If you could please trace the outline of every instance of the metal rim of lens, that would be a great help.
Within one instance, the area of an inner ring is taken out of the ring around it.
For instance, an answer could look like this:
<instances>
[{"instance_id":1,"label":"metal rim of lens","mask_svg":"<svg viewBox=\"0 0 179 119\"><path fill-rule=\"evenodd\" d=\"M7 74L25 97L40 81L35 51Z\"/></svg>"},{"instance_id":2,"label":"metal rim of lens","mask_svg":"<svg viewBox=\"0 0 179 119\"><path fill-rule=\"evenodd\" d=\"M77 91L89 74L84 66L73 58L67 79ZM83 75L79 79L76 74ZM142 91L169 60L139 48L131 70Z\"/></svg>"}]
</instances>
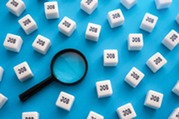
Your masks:
<instances>
[{"instance_id":1,"label":"metal rim of lens","mask_svg":"<svg viewBox=\"0 0 179 119\"><path fill-rule=\"evenodd\" d=\"M75 49L64 49L62 50L57 53L56 53L51 62L50 68L51 72L53 78L55 78L55 80L59 81L61 83L66 85L70 85L78 83L83 79L84 79L85 75L86 76L88 69L88 64L86 59L84 55L79 51ZM67 53L71 53L69 52L74 53L75 53L79 55L79 57L80 55L83 60L84 60L85 64L85 71L81 78L78 78L80 79L76 81L71 83L66 83L57 79L54 73L53 67L55 62L57 58L63 54Z\"/></svg>"}]
</instances>

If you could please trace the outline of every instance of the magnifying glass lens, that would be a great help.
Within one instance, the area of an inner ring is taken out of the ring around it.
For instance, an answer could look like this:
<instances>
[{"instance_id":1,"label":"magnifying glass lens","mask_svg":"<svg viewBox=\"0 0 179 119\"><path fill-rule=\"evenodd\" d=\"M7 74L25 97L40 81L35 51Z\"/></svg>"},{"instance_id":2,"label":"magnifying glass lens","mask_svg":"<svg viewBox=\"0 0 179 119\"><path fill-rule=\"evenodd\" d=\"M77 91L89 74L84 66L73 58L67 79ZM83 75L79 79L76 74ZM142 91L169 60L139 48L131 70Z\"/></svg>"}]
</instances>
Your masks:
<instances>
[{"instance_id":1,"label":"magnifying glass lens","mask_svg":"<svg viewBox=\"0 0 179 119\"><path fill-rule=\"evenodd\" d=\"M77 82L82 78L85 73L86 68L85 61L83 57L77 53L73 52L67 52L63 54L62 54L55 58L54 62L52 66L52 71L57 80L58 80L63 83L70 84Z\"/></svg>"}]
</instances>

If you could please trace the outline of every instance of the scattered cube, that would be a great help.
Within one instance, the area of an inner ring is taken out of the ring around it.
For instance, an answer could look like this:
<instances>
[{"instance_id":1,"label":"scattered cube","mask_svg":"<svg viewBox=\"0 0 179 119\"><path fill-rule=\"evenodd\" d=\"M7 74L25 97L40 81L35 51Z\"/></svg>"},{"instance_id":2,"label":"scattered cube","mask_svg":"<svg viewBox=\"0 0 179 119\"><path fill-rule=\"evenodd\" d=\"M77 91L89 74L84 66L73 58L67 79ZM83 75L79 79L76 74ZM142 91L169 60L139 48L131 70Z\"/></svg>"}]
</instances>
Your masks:
<instances>
[{"instance_id":1,"label":"scattered cube","mask_svg":"<svg viewBox=\"0 0 179 119\"><path fill-rule=\"evenodd\" d=\"M161 68L167 63L167 60L158 52L155 54L151 57L150 57L146 63L146 64L151 70L152 71L155 73L156 72Z\"/></svg>"},{"instance_id":2,"label":"scattered cube","mask_svg":"<svg viewBox=\"0 0 179 119\"><path fill-rule=\"evenodd\" d=\"M20 25L27 35L28 35L38 29L36 22L34 21L32 17L28 14L28 15L25 16L18 21Z\"/></svg>"},{"instance_id":3,"label":"scattered cube","mask_svg":"<svg viewBox=\"0 0 179 119\"><path fill-rule=\"evenodd\" d=\"M179 35L175 30L171 30L165 37L162 42L162 44L168 48L169 50L173 50L173 48L174 48L178 45L179 41Z\"/></svg>"},{"instance_id":4,"label":"scattered cube","mask_svg":"<svg viewBox=\"0 0 179 119\"><path fill-rule=\"evenodd\" d=\"M80 6L82 10L89 14L89 15L97 8L98 4L98 0L81 0Z\"/></svg>"},{"instance_id":5,"label":"scattered cube","mask_svg":"<svg viewBox=\"0 0 179 119\"><path fill-rule=\"evenodd\" d=\"M120 3L125 7L128 9L132 8L137 2L137 0L120 0Z\"/></svg>"},{"instance_id":6,"label":"scattered cube","mask_svg":"<svg viewBox=\"0 0 179 119\"><path fill-rule=\"evenodd\" d=\"M117 113L119 117L119 118L124 119L132 119L136 117L137 116L135 111L131 103L128 103L122 106L117 109Z\"/></svg>"},{"instance_id":7,"label":"scattered cube","mask_svg":"<svg viewBox=\"0 0 179 119\"><path fill-rule=\"evenodd\" d=\"M141 50L144 44L143 41L143 35L141 34L129 34L128 39L128 50L132 51L136 51Z\"/></svg>"},{"instance_id":8,"label":"scattered cube","mask_svg":"<svg viewBox=\"0 0 179 119\"><path fill-rule=\"evenodd\" d=\"M6 6L10 12L18 17L21 15L26 8L26 7L23 1L21 0L9 0L6 5Z\"/></svg>"},{"instance_id":9,"label":"scattered cube","mask_svg":"<svg viewBox=\"0 0 179 119\"><path fill-rule=\"evenodd\" d=\"M89 23L88 24L86 31L86 39L93 41L97 41L96 42L98 41L101 29L101 26L97 24Z\"/></svg>"},{"instance_id":10,"label":"scattered cube","mask_svg":"<svg viewBox=\"0 0 179 119\"><path fill-rule=\"evenodd\" d=\"M8 98L4 96L4 95L0 93L0 109L3 107L6 102L7 102Z\"/></svg>"},{"instance_id":11,"label":"scattered cube","mask_svg":"<svg viewBox=\"0 0 179 119\"><path fill-rule=\"evenodd\" d=\"M56 106L57 106L65 110L70 111L72 106L75 99L75 97L74 96L69 94L62 91L61 91L58 98L56 102Z\"/></svg>"},{"instance_id":12,"label":"scattered cube","mask_svg":"<svg viewBox=\"0 0 179 119\"><path fill-rule=\"evenodd\" d=\"M119 9L118 9L108 12L108 21L110 25L111 28L114 28L120 26L124 24L124 21L125 19L121 10Z\"/></svg>"},{"instance_id":13,"label":"scattered cube","mask_svg":"<svg viewBox=\"0 0 179 119\"><path fill-rule=\"evenodd\" d=\"M104 64L102 65L107 66L116 66L118 63L118 51L114 49L108 49L104 50L103 58L104 62Z\"/></svg>"},{"instance_id":14,"label":"scattered cube","mask_svg":"<svg viewBox=\"0 0 179 119\"><path fill-rule=\"evenodd\" d=\"M23 43L23 41L21 37L13 34L8 33L6 36L5 41L4 39L4 44L3 44L6 49L14 52L19 52Z\"/></svg>"},{"instance_id":15,"label":"scattered cube","mask_svg":"<svg viewBox=\"0 0 179 119\"><path fill-rule=\"evenodd\" d=\"M158 9L162 9L170 7L170 6L172 2L172 0L155 0L157 10Z\"/></svg>"},{"instance_id":16,"label":"scattered cube","mask_svg":"<svg viewBox=\"0 0 179 119\"><path fill-rule=\"evenodd\" d=\"M144 105L153 109L157 109L161 107L162 102L163 98L163 94L152 90L149 90L146 96L146 98L144 104Z\"/></svg>"},{"instance_id":17,"label":"scattered cube","mask_svg":"<svg viewBox=\"0 0 179 119\"><path fill-rule=\"evenodd\" d=\"M88 119L104 119L104 117L103 116L92 111L91 110L87 118Z\"/></svg>"},{"instance_id":18,"label":"scattered cube","mask_svg":"<svg viewBox=\"0 0 179 119\"><path fill-rule=\"evenodd\" d=\"M54 19L59 18L59 16L58 3L55 1L51 2L45 2L44 4L45 14L47 19Z\"/></svg>"},{"instance_id":19,"label":"scattered cube","mask_svg":"<svg viewBox=\"0 0 179 119\"><path fill-rule=\"evenodd\" d=\"M23 112L22 115L22 119L39 119L39 113L37 112Z\"/></svg>"},{"instance_id":20,"label":"scattered cube","mask_svg":"<svg viewBox=\"0 0 179 119\"><path fill-rule=\"evenodd\" d=\"M105 81L100 81L96 82L96 87L98 98L108 97L112 95L112 93L113 93L111 84L110 80L103 80Z\"/></svg>"},{"instance_id":21,"label":"scattered cube","mask_svg":"<svg viewBox=\"0 0 179 119\"><path fill-rule=\"evenodd\" d=\"M173 88L172 91L174 93L178 96L179 96L179 81L178 81Z\"/></svg>"},{"instance_id":22,"label":"scattered cube","mask_svg":"<svg viewBox=\"0 0 179 119\"><path fill-rule=\"evenodd\" d=\"M179 117L179 107L175 109L174 109L170 116L169 115L168 119L178 119Z\"/></svg>"},{"instance_id":23,"label":"scattered cube","mask_svg":"<svg viewBox=\"0 0 179 119\"><path fill-rule=\"evenodd\" d=\"M0 83L1 81L3 76L4 70L0 65Z\"/></svg>"},{"instance_id":24,"label":"scattered cube","mask_svg":"<svg viewBox=\"0 0 179 119\"><path fill-rule=\"evenodd\" d=\"M176 21L179 25L179 13L176 18Z\"/></svg>"},{"instance_id":25,"label":"scattered cube","mask_svg":"<svg viewBox=\"0 0 179 119\"><path fill-rule=\"evenodd\" d=\"M125 79L125 80L128 84L134 88L139 84L144 77L144 74L139 70L137 68L133 67L126 76Z\"/></svg>"},{"instance_id":26,"label":"scattered cube","mask_svg":"<svg viewBox=\"0 0 179 119\"><path fill-rule=\"evenodd\" d=\"M76 23L72 20L69 18L65 16L58 25L58 28L60 32L69 37L69 35L70 37L72 33L73 33L76 28Z\"/></svg>"},{"instance_id":27,"label":"scattered cube","mask_svg":"<svg viewBox=\"0 0 179 119\"><path fill-rule=\"evenodd\" d=\"M23 82L28 79L33 77L33 74L28 64L26 63L28 62L22 62L22 63L14 67L14 70L16 75L19 80L19 81Z\"/></svg>"},{"instance_id":28,"label":"scattered cube","mask_svg":"<svg viewBox=\"0 0 179 119\"><path fill-rule=\"evenodd\" d=\"M38 35L34 41L32 45L34 49L35 50L40 53L44 55L46 54L51 45L51 43L49 39L41 35Z\"/></svg>"},{"instance_id":29,"label":"scattered cube","mask_svg":"<svg viewBox=\"0 0 179 119\"><path fill-rule=\"evenodd\" d=\"M144 17L140 26L140 30L141 29L148 32L152 32L154 28L155 27L158 20L158 17L153 15L149 13L146 13Z\"/></svg>"}]
</instances>

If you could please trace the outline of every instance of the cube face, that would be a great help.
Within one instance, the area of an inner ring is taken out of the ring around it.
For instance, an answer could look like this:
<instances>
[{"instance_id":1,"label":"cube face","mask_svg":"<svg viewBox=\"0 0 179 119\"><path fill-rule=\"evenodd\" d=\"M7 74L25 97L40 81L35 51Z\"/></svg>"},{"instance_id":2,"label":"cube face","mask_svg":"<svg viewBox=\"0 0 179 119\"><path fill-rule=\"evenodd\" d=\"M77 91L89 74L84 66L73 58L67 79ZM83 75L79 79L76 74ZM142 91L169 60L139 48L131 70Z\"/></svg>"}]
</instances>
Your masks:
<instances>
[{"instance_id":1,"label":"cube face","mask_svg":"<svg viewBox=\"0 0 179 119\"><path fill-rule=\"evenodd\" d=\"M162 9L170 7L170 6L172 2L172 0L155 0L157 10L158 9Z\"/></svg>"},{"instance_id":2,"label":"cube face","mask_svg":"<svg viewBox=\"0 0 179 119\"><path fill-rule=\"evenodd\" d=\"M129 9L133 7L137 2L137 0L120 0L120 2L125 8Z\"/></svg>"},{"instance_id":3,"label":"cube face","mask_svg":"<svg viewBox=\"0 0 179 119\"><path fill-rule=\"evenodd\" d=\"M88 119L104 119L104 117L103 116L92 111L91 110L87 118Z\"/></svg>"},{"instance_id":4,"label":"cube face","mask_svg":"<svg viewBox=\"0 0 179 119\"><path fill-rule=\"evenodd\" d=\"M126 76L125 79L126 82L134 88L139 84L144 77L144 74L136 68L134 67L133 67Z\"/></svg>"},{"instance_id":5,"label":"cube face","mask_svg":"<svg viewBox=\"0 0 179 119\"><path fill-rule=\"evenodd\" d=\"M122 106L117 109L117 113L119 117L119 118L124 119L131 119L136 117L137 116L135 111L131 103L128 103Z\"/></svg>"},{"instance_id":6,"label":"cube face","mask_svg":"<svg viewBox=\"0 0 179 119\"><path fill-rule=\"evenodd\" d=\"M72 20L69 18L65 16L61 21L58 26L59 31L65 35L69 37L70 35L71 37L71 35L74 31L76 28L76 23Z\"/></svg>"},{"instance_id":7,"label":"cube face","mask_svg":"<svg viewBox=\"0 0 179 119\"><path fill-rule=\"evenodd\" d=\"M38 29L36 28L38 28L36 23L30 15L29 14L25 16L18 21L20 25L27 35L28 35L36 30Z\"/></svg>"},{"instance_id":8,"label":"cube face","mask_svg":"<svg viewBox=\"0 0 179 119\"><path fill-rule=\"evenodd\" d=\"M118 10L115 10L108 12L108 21L109 23L111 28L114 28L122 25L123 24L125 19L121 10L120 9L116 9Z\"/></svg>"},{"instance_id":9,"label":"cube face","mask_svg":"<svg viewBox=\"0 0 179 119\"><path fill-rule=\"evenodd\" d=\"M176 21L179 25L179 13L176 17Z\"/></svg>"},{"instance_id":10,"label":"cube face","mask_svg":"<svg viewBox=\"0 0 179 119\"><path fill-rule=\"evenodd\" d=\"M37 112L23 112L22 115L22 119L39 119L39 113Z\"/></svg>"},{"instance_id":11,"label":"cube face","mask_svg":"<svg viewBox=\"0 0 179 119\"><path fill-rule=\"evenodd\" d=\"M3 76L4 70L0 65L0 83L1 81Z\"/></svg>"},{"instance_id":12,"label":"cube face","mask_svg":"<svg viewBox=\"0 0 179 119\"><path fill-rule=\"evenodd\" d=\"M132 51L136 51L141 50L144 44L143 41L143 35L141 34L129 34L128 39L128 50Z\"/></svg>"},{"instance_id":13,"label":"cube face","mask_svg":"<svg viewBox=\"0 0 179 119\"><path fill-rule=\"evenodd\" d=\"M81 0L80 6L82 10L89 14L89 15L92 14L93 11L97 8L98 4L98 0Z\"/></svg>"},{"instance_id":14,"label":"cube face","mask_svg":"<svg viewBox=\"0 0 179 119\"><path fill-rule=\"evenodd\" d=\"M149 13L146 13L144 17L140 26L140 30L141 29L148 32L152 32L154 28L155 27L158 20L158 17L153 15Z\"/></svg>"},{"instance_id":15,"label":"cube face","mask_svg":"<svg viewBox=\"0 0 179 119\"><path fill-rule=\"evenodd\" d=\"M19 81L23 82L28 79L33 77L33 74L28 64L26 63L28 62L22 62L22 63L14 67L14 70L18 79L19 79Z\"/></svg>"},{"instance_id":16,"label":"cube face","mask_svg":"<svg viewBox=\"0 0 179 119\"><path fill-rule=\"evenodd\" d=\"M88 24L86 31L86 39L93 41L97 41L96 42L98 41L101 30L101 26L97 24L89 23Z\"/></svg>"},{"instance_id":17,"label":"cube face","mask_svg":"<svg viewBox=\"0 0 179 119\"><path fill-rule=\"evenodd\" d=\"M151 57L149 59L146 63L146 64L151 70L152 71L155 73L156 72L161 68L167 63L167 60L158 52Z\"/></svg>"},{"instance_id":18,"label":"cube face","mask_svg":"<svg viewBox=\"0 0 179 119\"><path fill-rule=\"evenodd\" d=\"M19 52L21 48L23 41L20 36L19 36L12 34L8 33L6 36L6 37L3 44L6 49L10 51L17 52Z\"/></svg>"},{"instance_id":19,"label":"cube face","mask_svg":"<svg viewBox=\"0 0 179 119\"><path fill-rule=\"evenodd\" d=\"M41 35L38 35L34 41L32 45L34 49L35 50L40 53L44 55L45 55L50 47L51 43L49 39Z\"/></svg>"},{"instance_id":20,"label":"cube face","mask_svg":"<svg viewBox=\"0 0 179 119\"><path fill-rule=\"evenodd\" d=\"M3 107L6 102L7 102L8 98L4 96L4 95L0 93L0 109Z\"/></svg>"},{"instance_id":21,"label":"cube face","mask_svg":"<svg viewBox=\"0 0 179 119\"><path fill-rule=\"evenodd\" d=\"M151 108L156 109L160 108L162 103L163 98L163 94L152 90L149 90L146 97L144 104L146 106Z\"/></svg>"},{"instance_id":22,"label":"cube face","mask_svg":"<svg viewBox=\"0 0 179 119\"><path fill-rule=\"evenodd\" d=\"M174 109L170 116L169 115L168 119L178 119L179 117L179 108L175 108L177 109Z\"/></svg>"},{"instance_id":23,"label":"cube face","mask_svg":"<svg viewBox=\"0 0 179 119\"><path fill-rule=\"evenodd\" d=\"M179 41L179 34L174 30L172 30L167 34L162 42L162 44L168 48L170 50L172 50L178 45Z\"/></svg>"},{"instance_id":24,"label":"cube face","mask_svg":"<svg viewBox=\"0 0 179 119\"><path fill-rule=\"evenodd\" d=\"M47 19L54 19L59 18L59 14L58 3L55 1L51 2L45 2L44 4L45 14Z\"/></svg>"},{"instance_id":25,"label":"cube face","mask_svg":"<svg viewBox=\"0 0 179 119\"><path fill-rule=\"evenodd\" d=\"M104 80L106 81L102 81L96 82L96 87L98 98L108 97L112 95L112 93L113 93L111 84L110 80Z\"/></svg>"},{"instance_id":26,"label":"cube face","mask_svg":"<svg viewBox=\"0 0 179 119\"><path fill-rule=\"evenodd\" d=\"M172 91L174 93L178 96L179 96L179 81L178 81L173 88Z\"/></svg>"},{"instance_id":27,"label":"cube face","mask_svg":"<svg viewBox=\"0 0 179 119\"><path fill-rule=\"evenodd\" d=\"M21 0L9 0L6 5L6 6L11 13L17 16L17 17L21 15L26 8L26 7L23 1Z\"/></svg>"},{"instance_id":28,"label":"cube face","mask_svg":"<svg viewBox=\"0 0 179 119\"><path fill-rule=\"evenodd\" d=\"M106 49L108 50L104 50L103 58L104 62L103 66L104 65L105 66L116 66L118 63L118 51L114 49Z\"/></svg>"},{"instance_id":29,"label":"cube face","mask_svg":"<svg viewBox=\"0 0 179 119\"><path fill-rule=\"evenodd\" d=\"M72 106L75 99L75 97L74 96L64 92L60 92L59 96L56 102L56 106L57 106L65 110L70 111Z\"/></svg>"}]
</instances>

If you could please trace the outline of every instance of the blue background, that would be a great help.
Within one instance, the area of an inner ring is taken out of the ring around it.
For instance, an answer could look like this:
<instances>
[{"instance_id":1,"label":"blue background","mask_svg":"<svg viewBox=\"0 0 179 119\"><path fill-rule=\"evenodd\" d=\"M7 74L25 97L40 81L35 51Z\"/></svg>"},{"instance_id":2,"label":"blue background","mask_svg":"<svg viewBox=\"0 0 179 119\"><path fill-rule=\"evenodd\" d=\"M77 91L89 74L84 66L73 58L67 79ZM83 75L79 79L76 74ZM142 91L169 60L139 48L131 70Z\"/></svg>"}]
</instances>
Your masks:
<instances>
[{"instance_id":1,"label":"blue background","mask_svg":"<svg viewBox=\"0 0 179 119\"><path fill-rule=\"evenodd\" d=\"M0 119L17 119L21 118L21 113L27 111L39 111L41 119L85 119L90 111L92 110L102 115L107 119L117 119L116 109L121 106L129 102L131 102L137 114L137 119L166 119L175 108L179 106L179 97L172 93L171 90L179 78L179 54L179 49L178 45L173 51L170 51L161 44L161 42L167 33L172 29L175 29L179 33L179 25L175 22L175 18L179 10L179 0L174 0L170 8L162 10L157 10L155 5L154 0L139 0L136 6L129 10L125 9L119 2L119 0L99 0L98 8L90 15L88 15L80 9L80 0L58 0L60 14L60 18L55 20L46 20L44 12L44 0L24 0L27 8L23 14L19 17L14 16L13 14L9 13L5 5L7 1L5 0L0 0L0 50L0 64L5 70L4 76L2 81L0 84L0 92L8 97L8 101L0 111ZM89 68L87 75L81 83L73 86L67 86L54 82L24 103L19 101L18 95L50 75L50 62L53 56L60 50L65 48L74 48L79 50L84 53L88 60ZM24 42L21 51L18 53L8 51L2 46L7 33L13 33L21 36ZM164 97L161 108L155 111L143 105L146 94L151 89L163 93ZM33 78L23 83L18 80L12 68L23 61L27 61L31 69L34 74ZM126 75L134 65L146 75L137 88L133 89L123 81ZM48 53L44 56L33 50L32 44L38 33L51 39L52 45ZM154 74L150 70L145 64L150 56L159 51L169 62L160 70ZM129 52L127 49L127 38L129 33L142 33L144 36L144 48L139 52ZM56 101L60 91L65 91L75 96L75 101L70 113L55 106ZM60 21L65 15L77 22L77 28L70 38L68 38L60 33L57 26ZM113 89L113 94L111 97L99 99L97 97L95 85L97 81L105 80L110 78ZM107 19L107 13L110 11L119 8L122 10L125 18L125 22L123 26L113 29L110 28ZM152 33L145 32L139 29L140 24L146 11L159 17L159 19L155 28ZM117 67L111 68L103 66L103 49L118 49L119 61ZM34 19L38 26L38 30L27 36L18 23L19 19L27 14L30 14ZM90 22L100 24L102 28L99 40L97 43L85 40L85 32L87 25Z\"/></svg>"}]
</instances>

